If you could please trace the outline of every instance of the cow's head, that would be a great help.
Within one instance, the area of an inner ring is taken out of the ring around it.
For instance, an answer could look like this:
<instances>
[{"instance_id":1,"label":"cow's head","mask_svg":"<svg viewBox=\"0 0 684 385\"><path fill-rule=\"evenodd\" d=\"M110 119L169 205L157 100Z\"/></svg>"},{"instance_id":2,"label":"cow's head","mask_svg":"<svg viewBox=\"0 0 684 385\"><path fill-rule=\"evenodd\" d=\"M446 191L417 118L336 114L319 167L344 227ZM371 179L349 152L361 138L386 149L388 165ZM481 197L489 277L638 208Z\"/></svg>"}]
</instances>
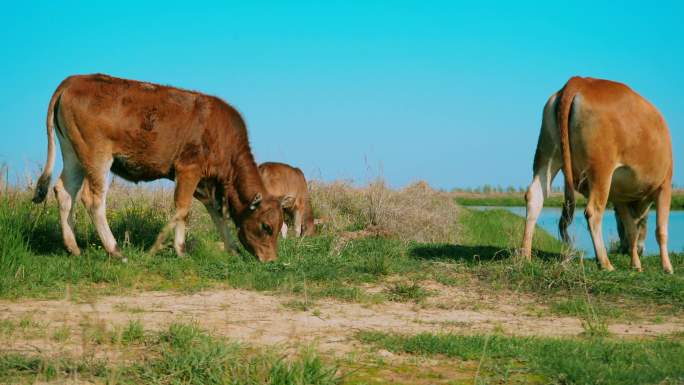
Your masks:
<instances>
[{"instance_id":1,"label":"cow's head","mask_svg":"<svg viewBox=\"0 0 684 385\"><path fill-rule=\"evenodd\" d=\"M280 202L275 198L269 195L264 197L259 193L257 193L243 214L238 229L238 236L241 243L250 253L255 255L261 262L272 261L277 258L277 240L279 232L283 224L283 217Z\"/></svg>"}]
</instances>

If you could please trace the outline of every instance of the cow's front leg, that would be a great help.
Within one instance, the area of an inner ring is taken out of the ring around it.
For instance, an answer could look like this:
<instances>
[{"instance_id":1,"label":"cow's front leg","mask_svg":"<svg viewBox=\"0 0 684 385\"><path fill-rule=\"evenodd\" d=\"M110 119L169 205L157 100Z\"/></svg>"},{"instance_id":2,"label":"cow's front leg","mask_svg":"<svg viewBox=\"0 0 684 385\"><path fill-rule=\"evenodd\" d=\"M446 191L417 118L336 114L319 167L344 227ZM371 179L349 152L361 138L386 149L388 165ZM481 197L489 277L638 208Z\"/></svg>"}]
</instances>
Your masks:
<instances>
[{"instance_id":1,"label":"cow's front leg","mask_svg":"<svg viewBox=\"0 0 684 385\"><path fill-rule=\"evenodd\" d=\"M168 224L163 228L154 244L150 250L153 254L157 252L162 248L168 237L168 233L175 228L174 247L176 253L182 257L185 253L185 236L188 217L193 196L200 179L194 170L184 170L176 168L176 187L174 197L176 212Z\"/></svg>"},{"instance_id":2,"label":"cow's front leg","mask_svg":"<svg viewBox=\"0 0 684 385\"><path fill-rule=\"evenodd\" d=\"M208 202L203 202L218 232L222 239L224 246L225 251L231 254L238 255L238 247L236 242L232 236L228 224L228 219L221 215L221 213L216 209L212 203Z\"/></svg>"},{"instance_id":3,"label":"cow's front leg","mask_svg":"<svg viewBox=\"0 0 684 385\"><path fill-rule=\"evenodd\" d=\"M294 221L295 233L297 237L301 237L302 235L302 231L303 215L302 210L298 209L296 209L294 213Z\"/></svg>"}]
</instances>

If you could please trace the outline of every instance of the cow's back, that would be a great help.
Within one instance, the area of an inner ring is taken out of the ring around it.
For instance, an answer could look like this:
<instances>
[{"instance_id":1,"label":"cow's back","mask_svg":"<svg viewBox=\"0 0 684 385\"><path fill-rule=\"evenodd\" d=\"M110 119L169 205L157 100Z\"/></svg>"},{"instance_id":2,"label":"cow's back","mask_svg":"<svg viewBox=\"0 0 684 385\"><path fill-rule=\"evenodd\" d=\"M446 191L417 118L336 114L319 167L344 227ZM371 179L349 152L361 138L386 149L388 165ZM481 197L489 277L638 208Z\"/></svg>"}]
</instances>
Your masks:
<instances>
[{"instance_id":1,"label":"cow's back","mask_svg":"<svg viewBox=\"0 0 684 385\"><path fill-rule=\"evenodd\" d=\"M307 198L308 192L306 181L302 171L298 168L293 167L286 164L274 162L266 162L259 165L259 170L266 189L273 195L277 197L283 197L289 195L296 198Z\"/></svg>"},{"instance_id":2,"label":"cow's back","mask_svg":"<svg viewBox=\"0 0 684 385\"><path fill-rule=\"evenodd\" d=\"M651 103L627 86L621 83L600 79L582 78L572 104L569 132L574 173L580 175L591 167L598 158L614 158L616 175L613 182L617 193L634 194L660 186L671 171L672 163L672 151L669 131L661 114Z\"/></svg>"},{"instance_id":3,"label":"cow's back","mask_svg":"<svg viewBox=\"0 0 684 385\"><path fill-rule=\"evenodd\" d=\"M78 145L89 146L96 144L107 146L114 158L112 170L120 176L133 181L173 178L175 168L194 165L202 168L208 177L223 171L233 151L249 151L246 130L239 113L220 99L196 92L171 87L96 74L73 76L65 80L60 98L60 108L63 119L72 119L65 127L79 132L68 136Z\"/></svg>"}]
</instances>

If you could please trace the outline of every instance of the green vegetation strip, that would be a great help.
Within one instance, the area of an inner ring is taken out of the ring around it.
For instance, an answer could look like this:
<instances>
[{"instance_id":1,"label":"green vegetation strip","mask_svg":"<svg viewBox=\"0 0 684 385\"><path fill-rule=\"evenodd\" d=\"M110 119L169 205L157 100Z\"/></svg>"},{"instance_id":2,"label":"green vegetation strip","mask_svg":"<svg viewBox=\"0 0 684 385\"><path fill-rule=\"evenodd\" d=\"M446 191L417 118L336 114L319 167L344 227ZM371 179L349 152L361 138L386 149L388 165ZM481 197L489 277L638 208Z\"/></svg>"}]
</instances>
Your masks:
<instances>
[{"instance_id":1,"label":"green vegetation strip","mask_svg":"<svg viewBox=\"0 0 684 385\"><path fill-rule=\"evenodd\" d=\"M374 332L361 332L357 337L362 341L393 352L432 356L439 355L469 361L477 361L482 363L481 383L508 383L513 378L527 377L531 383L577 384L674 384L684 382L684 344L681 336L668 338L664 337L652 340L616 340L603 338L575 339L563 338L513 337L498 335L476 335L470 336L421 334L413 336L407 336ZM542 375L538 382L534 380L535 375Z\"/></svg>"},{"instance_id":2,"label":"green vegetation strip","mask_svg":"<svg viewBox=\"0 0 684 385\"><path fill-rule=\"evenodd\" d=\"M658 257L643 257L644 274L629 270L629 257L616 255L610 257L618 270L609 273L598 270L592 261L562 263L562 245L547 233L538 229L534 242L535 256L532 263L523 262L511 254L519 242L525 220L505 210L477 211L463 210L459 219L460 244L440 244L420 243L373 237L349 240L332 233L301 239L289 238L279 243L279 260L273 263L260 263L250 256L229 256L218 248L219 238L207 216L197 216L188 239L189 257L178 258L170 248L156 255L145 253L168 217L153 205L135 200L109 214L116 239L130 239L123 249L129 260L128 265L109 258L101 247L85 213L78 211L76 225L80 244L85 246L80 257L69 256L63 248L55 204L35 206L27 199L0 198L0 298L63 298L68 293L73 297L123 293L133 290L166 290L195 291L220 286L279 292L301 296L307 301L329 296L348 301L394 300L419 302L432 294L419 286L421 280L433 280L446 285L461 285L468 282L547 295L558 295L569 298L590 295L606 299L606 304L619 298L671 306L674 311L684 310L684 259L681 254L672 254L675 275L662 275ZM401 276L405 280L380 293L370 294L364 290L364 283L383 283L386 276Z\"/></svg>"},{"instance_id":3,"label":"green vegetation strip","mask_svg":"<svg viewBox=\"0 0 684 385\"><path fill-rule=\"evenodd\" d=\"M493 206L516 207L526 207L526 202L524 196L525 192L517 192L515 193L498 193L494 194L480 193L456 193L455 201L464 206ZM564 199L562 194L554 194L544 199L544 207L562 207L564 203ZM678 191L673 193L671 204L671 210L684 210L684 192ZM580 195L576 195L576 206L581 207L586 206L586 198Z\"/></svg>"},{"instance_id":4,"label":"green vegetation strip","mask_svg":"<svg viewBox=\"0 0 684 385\"><path fill-rule=\"evenodd\" d=\"M274 353L254 351L220 338L213 337L192 325L182 324L172 324L166 331L145 335L140 326L128 327L123 336L122 346L117 346L126 354L132 355L129 360L114 362L91 357L71 358L66 356L50 357L37 355L9 354L0 355L0 383L28 383L76 379L103 382L110 384L257 384L325 385L342 383L337 368L326 364L312 351L306 351L289 361Z\"/></svg>"},{"instance_id":5,"label":"green vegetation strip","mask_svg":"<svg viewBox=\"0 0 684 385\"><path fill-rule=\"evenodd\" d=\"M375 282L387 275L421 270L422 261L409 255L406 243L397 240L378 238L367 238L349 241L329 234L301 239L289 238L279 243L279 260L273 263L259 263L254 257L243 255L228 255L220 249L218 236L207 216L202 216L194 223L188 239L189 257L178 258L170 247L154 256L146 252L168 217L152 205L135 203L110 213L110 222L117 240L130 239L130 243L123 246L123 251L130 261L126 264L110 258L102 248L86 214L77 211L77 237L83 253L78 257L70 256L63 248L56 205L34 206L27 200L0 198L0 298L61 298L68 292L74 297L103 294L116 294L132 290L167 290L196 291L221 285L263 291L278 291L295 294L301 293L313 298L334 297L346 300L361 300L368 297L360 287L362 283Z\"/></svg>"},{"instance_id":6,"label":"green vegetation strip","mask_svg":"<svg viewBox=\"0 0 684 385\"><path fill-rule=\"evenodd\" d=\"M514 207L526 207L526 202L524 197L524 193L513 193L509 194L476 194L460 195L455 198L456 202L464 206L491 206ZM564 199L562 195L553 195L544 199L544 207L562 207L564 203ZM576 205L583 208L586 204L586 199L581 196L576 196Z\"/></svg>"}]
</instances>

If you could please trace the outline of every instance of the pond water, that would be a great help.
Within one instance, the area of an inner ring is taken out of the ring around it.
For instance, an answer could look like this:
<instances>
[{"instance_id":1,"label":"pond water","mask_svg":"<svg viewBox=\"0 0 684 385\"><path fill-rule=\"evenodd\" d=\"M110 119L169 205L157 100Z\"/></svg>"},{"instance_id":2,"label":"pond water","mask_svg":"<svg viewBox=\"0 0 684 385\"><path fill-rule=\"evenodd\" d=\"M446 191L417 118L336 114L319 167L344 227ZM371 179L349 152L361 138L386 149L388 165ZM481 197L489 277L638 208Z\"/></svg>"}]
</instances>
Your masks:
<instances>
[{"instance_id":1,"label":"pond water","mask_svg":"<svg viewBox=\"0 0 684 385\"><path fill-rule=\"evenodd\" d=\"M574 241L575 248L584 251L587 257L594 258L593 244L588 230L583 208L579 207L575 210L575 218L569 230L571 237ZM675 210L670 213L668 247L671 252L684 252L684 210ZM561 208L552 207L548 208L544 207L536 224L558 238L558 223L561 213ZM619 239L615 217L614 210L606 210L603 221L603 234L606 245ZM656 216L655 211L651 210L648 215L648 224L645 254L658 254L659 250L655 237ZM494 207L476 206L475 209L504 209L512 212L524 218L526 214L526 207Z\"/></svg>"}]
</instances>

